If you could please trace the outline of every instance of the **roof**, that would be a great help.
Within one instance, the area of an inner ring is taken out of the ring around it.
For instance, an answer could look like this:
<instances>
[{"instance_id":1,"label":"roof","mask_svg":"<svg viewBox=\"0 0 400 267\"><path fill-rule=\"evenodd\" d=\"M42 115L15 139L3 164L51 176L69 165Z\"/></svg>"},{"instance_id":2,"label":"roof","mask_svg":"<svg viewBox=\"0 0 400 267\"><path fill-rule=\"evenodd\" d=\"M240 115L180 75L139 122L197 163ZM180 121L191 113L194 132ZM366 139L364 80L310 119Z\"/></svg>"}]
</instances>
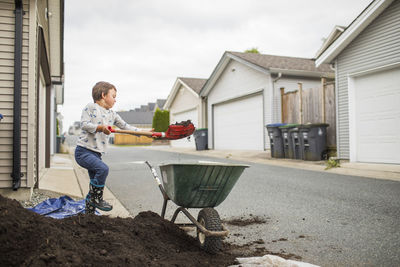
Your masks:
<instances>
[{"instance_id":1,"label":"roof","mask_svg":"<svg viewBox=\"0 0 400 267\"><path fill-rule=\"evenodd\" d=\"M341 35L346 28L347 27L343 26L336 25L333 29L329 35L324 41L317 53L316 52L315 58L319 57L327 48L328 47Z\"/></svg>"},{"instance_id":2,"label":"roof","mask_svg":"<svg viewBox=\"0 0 400 267\"><path fill-rule=\"evenodd\" d=\"M289 70L308 71L322 73L329 72L334 73L327 63L317 68L315 64L314 60L306 58L291 57L283 56L279 56L264 54L249 53L233 52L227 52L231 54L247 61L263 68L267 70L272 70L276 69L283 70Z\"/></svg>"},{"instance_id":3,"label":"roof","mask_svg":"<svg viewBox=\"0 0 400 267\"><path fill-rule=\"evenodd\" d=\"M166 101L166 99L157 99L156 102L156 104L159 109L163 109L164 105Z\"/></svg>"},{"instance_id":4,"label":"roof","mask_svg":"<svg viewBox=\"0 0 400 267\"><path fill-rule=\"evenodd\" d=\"M117 112L121 117L123 120L129 124L138 124L136 125L142 124L140 125L147 124L152 124L153 118L153 112L149 111L137 111L131 110L129 111Z\"/></svg>"},{"instance_id":5,"label":"roof","mask_svg":"<svg viewBox=\"0 0 400 267\"><path fill-rule=\"evenodd\" d=\"M211 75L203 87L200 93L201 96L206 96L220 76L227 65L232 59L237 61L263 73L268 74L272 73L276 74L280 73L286 75L304 77L325 77L334 78L334 71L330 68L329 64L323 64L318 67L315 66L315 62L313 59L305 58L270 55L266 54L248 53L226 51Z\"/></svg>"},{"instance_id":6,"label":"roof","mask_svg":"<svg viewBox=\"0 0 400 267\"><path fill-rule=\"evenodd\" d=\"M197 78L192 78L178 77L178 79L182 81L184 83L194 91L198 94L199 94L201 90L205 83L206 83L207 79Z\"/></svg>"},{"instance_id":7,"label":"roof","mask_svg":"<svg viewBox=\"0 0 400 267\"><path fill-rule=\"evenodd\" d=\"M377 17L395 0L375 0L366 7L355 19L337 39L332 43L320 54L316 60L316 66L319 66L325 63L331 63L358 35Z\"/></svg>"}]
</instances>

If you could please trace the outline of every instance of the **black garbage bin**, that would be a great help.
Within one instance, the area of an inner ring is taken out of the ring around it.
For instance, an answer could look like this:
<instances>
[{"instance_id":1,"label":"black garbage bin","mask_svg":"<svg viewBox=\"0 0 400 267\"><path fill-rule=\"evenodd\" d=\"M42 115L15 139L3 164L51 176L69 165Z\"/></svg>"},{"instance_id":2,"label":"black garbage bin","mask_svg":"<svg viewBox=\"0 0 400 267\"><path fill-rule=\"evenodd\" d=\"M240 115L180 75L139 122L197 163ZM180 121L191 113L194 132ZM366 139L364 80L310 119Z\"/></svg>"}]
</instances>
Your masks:
<instances>
[{"instance_id":1,"label":"black garbage bin","mask_svg":"<svg viewBox=\"0 0 400 267\"><path fill-rule=\"evenodd\" d=\"M278 158L284 158L285 156L284 152L283 143L280 127L285 125L287 124L281 123L276 123L274 124L270 124L266 125L267 131L268 129L268 134L270 141L271 157Z\"/></svg>"},{"instance_id":2,"label":"black garbage bin","mask_svg":"<svg viewBox=\"0 0 400 267\"><path fill-rule=\"evenodd\" d=\"M286 125L279 127L281 131L283 143L283 146L285 158L290 158L295 159L294 150L294 145L293 145L289 134L289 130L290 130L297 127L300 124L286 124Z\"/></svg>"},{"instance_id":3,"label":"black garbage bin","mask_svg":"<svg viewBox=\"0 0 400 267\"><path fill-rule=\"evenodd\" d=\"M300 139L302 151L302 156L303 160L307 160L314 161L322 160L327 152L327 128L330 124L318 123L313 124L304 124L299 127Z\"/></svg>"},{"instance_id":4,"label":"black garbage bin","mask_svg":"<svg viewBox=\"0 0 400 267\"><path fill-rule=\"evenodd\" d=\"M208 129L206 128L199 128L201 129L196 129L193 134L195 139L196 149L197 150L207 150L208 148Z\"/></svg>"},{"instance_id":5,"label":"black garbage bin","mask_svg":"<svg viewBox=\"0 0 400 267\"><path fill-rule=\"evenodd\" d=\"M289 157L293 159L303 159L302 150L303 150L301 144L300 138L299 127L301 127L301 125L297 125L299 126L289 129L288 133L289 139L288 141Z\"/></svg>"}]
</instances>

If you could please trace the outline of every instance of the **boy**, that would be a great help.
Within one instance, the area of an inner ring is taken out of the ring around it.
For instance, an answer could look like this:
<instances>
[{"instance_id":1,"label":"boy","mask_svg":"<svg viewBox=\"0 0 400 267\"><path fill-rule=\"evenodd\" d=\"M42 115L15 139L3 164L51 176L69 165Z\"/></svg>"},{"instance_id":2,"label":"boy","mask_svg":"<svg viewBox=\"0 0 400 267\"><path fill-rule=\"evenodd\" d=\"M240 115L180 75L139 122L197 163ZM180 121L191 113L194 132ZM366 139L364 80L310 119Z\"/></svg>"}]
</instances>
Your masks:
<instances>
[{"instance_id":1,"label":"boy","mask_svg":"<svg viewBox=\"0 0 400 267\"><path fill-rule=\"evenodd\" d=\"M83 110L81 118L81 127L82 131L79 137L75 153L76 162L82 167L87 169L90 177L89 191L86 197L85 206L85 210L86 214L94 214L96 208L105 211L110 211L113 207L107 202L103 200L103 192L106 180L109 170L108 166L102 161L101 157L105 152L107 146L110 133L107 126L115 125L122 129L140 131L140 129L128 125L115 111L111 110L116 101L116 90L115 86L107 82L102 81L95 84L92 90L92 96L95 103L89 103Z\"/></svg>"}]
</instances>

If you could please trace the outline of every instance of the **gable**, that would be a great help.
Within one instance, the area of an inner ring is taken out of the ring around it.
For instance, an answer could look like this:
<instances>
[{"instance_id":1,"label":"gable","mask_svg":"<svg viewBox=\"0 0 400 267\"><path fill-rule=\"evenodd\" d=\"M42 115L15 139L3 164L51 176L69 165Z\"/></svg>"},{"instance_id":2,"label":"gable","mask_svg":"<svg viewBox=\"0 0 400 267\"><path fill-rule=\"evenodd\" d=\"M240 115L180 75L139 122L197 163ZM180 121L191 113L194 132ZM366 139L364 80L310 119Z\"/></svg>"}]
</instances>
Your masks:
<instances>
[{"instance_id":1,"label":"gable","mask_svg":"<svg viewBox=\"0 0 400 267\"><path fill-rule=\"evenodd\" d=\"M191 109L199 105L200 99L200 97L196 95L187 88L181 84L178 88L178 89L172 102L169 109L171 113L178 112L185 110Z\"/></svg>"},{"instance_id":2,"label":"gable","mask_svg":"<svg viewBox=\"0 0 400 267\"><path fill-rule=\"evenodd\" d=\"M218 99L220 100L232 98L234 96L238 96L242 95L247 94L252 91L261 90L259 89L265 88L269 80L269 74L258 71L252 68L237 61L232 59L229 62L221 73L218 79L215 83L207 98Z\"/></svg>"},{"instance_id":3,"label":"gable","mask_svg":"<svg viewBox=\"0 0 400 267\"><path fill-rule=\"evenodd\" d=\"M324 63L330 63L370 24L376 18L394 1L392 0L375 0L361 13L331 45L316 59L316 66L319 66ZM398 2L397 0L393 2Z\"/></svg>"}]
</instances>

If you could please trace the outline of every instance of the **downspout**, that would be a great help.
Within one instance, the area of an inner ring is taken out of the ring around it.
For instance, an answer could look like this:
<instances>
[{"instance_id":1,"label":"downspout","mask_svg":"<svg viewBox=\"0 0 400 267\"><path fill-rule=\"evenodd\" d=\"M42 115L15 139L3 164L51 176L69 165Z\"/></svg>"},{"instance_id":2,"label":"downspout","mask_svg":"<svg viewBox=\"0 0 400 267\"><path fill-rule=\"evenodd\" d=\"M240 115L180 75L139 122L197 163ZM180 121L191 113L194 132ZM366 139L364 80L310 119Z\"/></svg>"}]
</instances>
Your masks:
<instances>
[{"instance_id":1,"label":"downspout","mask_svg":"<svg viewBox=\"0 0 400 267\"><path fill-rule=\"evenodd\" d=\"M279 72L276 78L273 79L272 84L272 88L271 105L272 107L271 114L273 114L274 107L275 101L275 83L282 77L282 73L280 72ZM281 109L280 114L281 112L280 121L281 123L282 121L282 107ZM280 99L280 103L282 103L282 99ZM273 122L275 118L271 118L272 120ZM275 116L277 115L273 115L271 116ZM282 104L280 105L282 106Z\"/></svg>"},{"instance_id":2,"label":"downspout","mask_svg":"<svg viewBox=\"0 0 400 267\"><path fill-rule=\"evenodd\" d=\"M15 0L15 39L14 48L15 46L14 55L14 92L13 125L13 168L11 176L13 178L12 187L15 192L20 186L21 184L21 178L23 175L21 172L21 111L22 79L22 41L23 19L23 13L24 15L22 0Z\"/></svg>"}]
</instances>

